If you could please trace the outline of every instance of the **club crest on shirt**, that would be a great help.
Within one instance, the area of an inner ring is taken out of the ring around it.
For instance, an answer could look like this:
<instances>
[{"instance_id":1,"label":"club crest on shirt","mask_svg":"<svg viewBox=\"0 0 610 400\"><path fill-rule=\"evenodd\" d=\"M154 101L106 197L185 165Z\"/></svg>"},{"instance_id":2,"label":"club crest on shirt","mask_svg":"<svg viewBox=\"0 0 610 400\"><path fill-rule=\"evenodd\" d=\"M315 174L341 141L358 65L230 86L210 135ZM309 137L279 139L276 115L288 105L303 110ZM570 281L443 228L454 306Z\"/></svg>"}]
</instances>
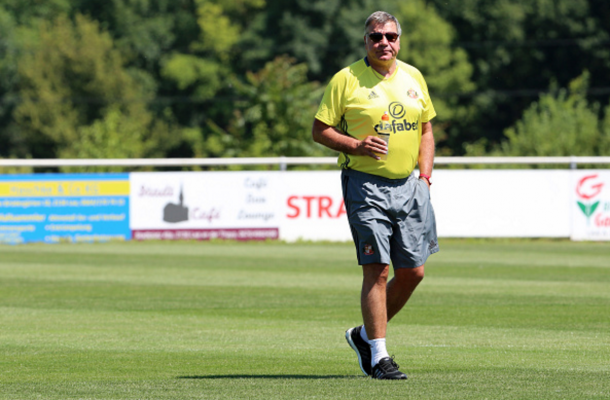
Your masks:
<instances>
[{"instance_id":1,"label":"club crest on shirt","mask_svg":"<svg viewBox=\"0 0 610 400\"><path fill-rule=\"evenodd\" d=\"M364 244L364 249L363 251L364 255L373 255L374 253L373 246L369 244Z\"/></svg>"},{"instance_id":2,"label":"club crest on shirt","mask_svg":"<svg viewBox=\"0 0 610 400\"><path fill-rule=\"evenodd\" d=\"M413 99L417 99L418 97L418 92L413 89L409 89L407 92L408 96Z\"/></svg>"}]
</instances>

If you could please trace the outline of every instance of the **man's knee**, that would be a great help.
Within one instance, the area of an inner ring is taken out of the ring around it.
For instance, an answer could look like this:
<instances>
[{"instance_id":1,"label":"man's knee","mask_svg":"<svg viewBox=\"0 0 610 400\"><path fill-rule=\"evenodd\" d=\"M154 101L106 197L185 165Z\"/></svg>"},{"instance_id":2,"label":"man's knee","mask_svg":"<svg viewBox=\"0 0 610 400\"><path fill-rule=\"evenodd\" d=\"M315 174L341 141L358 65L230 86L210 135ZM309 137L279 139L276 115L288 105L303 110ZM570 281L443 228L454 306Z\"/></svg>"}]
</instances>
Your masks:
<instances>
[{"instance_id":1,"label":"man's knee","mask_svg":"<svg viewBox=\"0 0 610 400\"><path fill-rule=\"evenodd\" d=\"M418 283L422 281L424 278L425 274L424 270L424 266L423 265L414 269L413 270L413 280L418 282Z\"/></svg>"},{"instance_id":2,"label":"man's knee","mask_svg":"<svg viewBox=\"0 0 610 400\"><path fill-rule=\"evenodd\" d=\"M424 265L414 268L409 268L397 269L395 272L395 277L399 280L403 282L417 285L423 280L424 276Z\"/></svg>"}]
</instances>

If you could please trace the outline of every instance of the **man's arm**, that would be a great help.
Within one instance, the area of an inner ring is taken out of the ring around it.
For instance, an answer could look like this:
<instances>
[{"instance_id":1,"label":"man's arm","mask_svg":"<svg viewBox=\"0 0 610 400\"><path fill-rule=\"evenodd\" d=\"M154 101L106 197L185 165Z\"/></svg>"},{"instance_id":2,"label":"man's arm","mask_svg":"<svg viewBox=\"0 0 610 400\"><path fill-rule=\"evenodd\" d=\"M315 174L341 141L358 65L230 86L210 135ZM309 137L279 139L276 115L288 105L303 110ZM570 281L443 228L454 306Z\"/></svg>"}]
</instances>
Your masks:
<instances>
[{"instance_id":1,"label":"man's arm","mask_svg":"<svg viewBox=\"0 0 610 400\"><path fill-rule=\"evenodd\" d=\"M381 159L376 153L387 153L387 148L385 142L381 139L375 136L369 136L365 139L361 141L349 136L343 134L336 129L314 118L312 133L314 141L334 150L348 154L369 156L376 159Z\"/></svg>"},{"instance_id":2,"label":"man's arm","mask_svg":"<svg viewBox=\"0 0 610 400\"><path fill-rule=\"evenodd\" d=\"M434 161L435 145L432 126L431 122L422 123L422 134L419 152L418 162L420 174L431 176L433 168ZM429 182L425 179L425 180L429 187Z\"/></svg>"}]
</instances>

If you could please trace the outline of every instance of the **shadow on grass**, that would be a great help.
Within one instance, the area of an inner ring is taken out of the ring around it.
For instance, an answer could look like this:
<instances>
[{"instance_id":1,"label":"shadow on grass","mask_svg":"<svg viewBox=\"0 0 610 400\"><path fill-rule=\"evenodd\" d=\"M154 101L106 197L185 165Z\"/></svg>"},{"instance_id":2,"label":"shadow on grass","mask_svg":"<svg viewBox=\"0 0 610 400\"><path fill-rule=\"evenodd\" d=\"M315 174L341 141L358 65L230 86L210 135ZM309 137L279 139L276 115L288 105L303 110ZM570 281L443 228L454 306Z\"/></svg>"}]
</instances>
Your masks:
<instances>
[{"instance_id":1,"label":"shadow on grass","mask_svg":"<svg viewBox=\"0 0 610 400\"><path fill-rule=\"evenodd\" d=\"M191 379L195 380L200 379L296 379L301 379L305 380L308 379L312 380L331 379L351 379L368 378L364 376L344 375L271 375L259 375L237 374L235 375L222 375L180 376L176 379Z\"/></svg>"}]
</instances>

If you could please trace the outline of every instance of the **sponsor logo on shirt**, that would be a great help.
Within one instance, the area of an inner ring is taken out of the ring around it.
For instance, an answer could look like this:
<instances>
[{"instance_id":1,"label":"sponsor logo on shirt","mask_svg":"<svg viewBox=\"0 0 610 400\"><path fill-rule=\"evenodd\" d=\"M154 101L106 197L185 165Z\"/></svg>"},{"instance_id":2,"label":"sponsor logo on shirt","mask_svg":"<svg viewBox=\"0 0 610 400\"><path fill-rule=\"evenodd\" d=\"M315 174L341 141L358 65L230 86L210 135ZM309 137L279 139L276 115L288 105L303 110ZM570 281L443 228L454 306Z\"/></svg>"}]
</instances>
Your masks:
<instances>
[{"instance_id":1,"label":"sponsor logo on shirt","mask_svg":"<svg viewBox=\"0 0 610 400\"><path fill-rule=\"evenodd\" d=\"M398 119L400 119L404 117L406 113L406 110L403 104L399 102L391 102L389 106L388 110L391 117Z\"/></svg>"},{"instance_id":2,"label":"sponsor logo on shirt","mask_svg":"<svg viewBox=\"0 0 610 400\"><path fill-rule=\"evenodd\" d=\"M411 123L404 119L403 119L406 114L406 110L403 104L399 102L391 102L388 108L389 115L393 118L391 124L393 133L408 131L418 131L419 120ZM377 131L378 126L375 126L375 130Z\"/></svg>"},{"instance_id":3,"label":"sponsor logo on shirt","mask_svg":"<svg viewBox=\"0 0 610 400\"><path fill-rule=\"evenodd\" d=\"M412 123L407 122L406 120L398 121L394 119L393 119L391 123L392 132L397 133L407 131L412 131L410 130L417 131L418 129L419 120ZM379 128L379 124L377 124L374 128L376 132L377 132Z\"/></svg>"},{"instance_id":4,"label":"sponsor logo on shirt","mask_svg":"<svg viewBox=\"0 0 610 400\"><path fill-rule=\"evenodd\" d=\"M372 90L369 95L368 98L369 100L376 99L380 97L378 94L376 94L374 90Z\"/></svg>"}]
</instances>

